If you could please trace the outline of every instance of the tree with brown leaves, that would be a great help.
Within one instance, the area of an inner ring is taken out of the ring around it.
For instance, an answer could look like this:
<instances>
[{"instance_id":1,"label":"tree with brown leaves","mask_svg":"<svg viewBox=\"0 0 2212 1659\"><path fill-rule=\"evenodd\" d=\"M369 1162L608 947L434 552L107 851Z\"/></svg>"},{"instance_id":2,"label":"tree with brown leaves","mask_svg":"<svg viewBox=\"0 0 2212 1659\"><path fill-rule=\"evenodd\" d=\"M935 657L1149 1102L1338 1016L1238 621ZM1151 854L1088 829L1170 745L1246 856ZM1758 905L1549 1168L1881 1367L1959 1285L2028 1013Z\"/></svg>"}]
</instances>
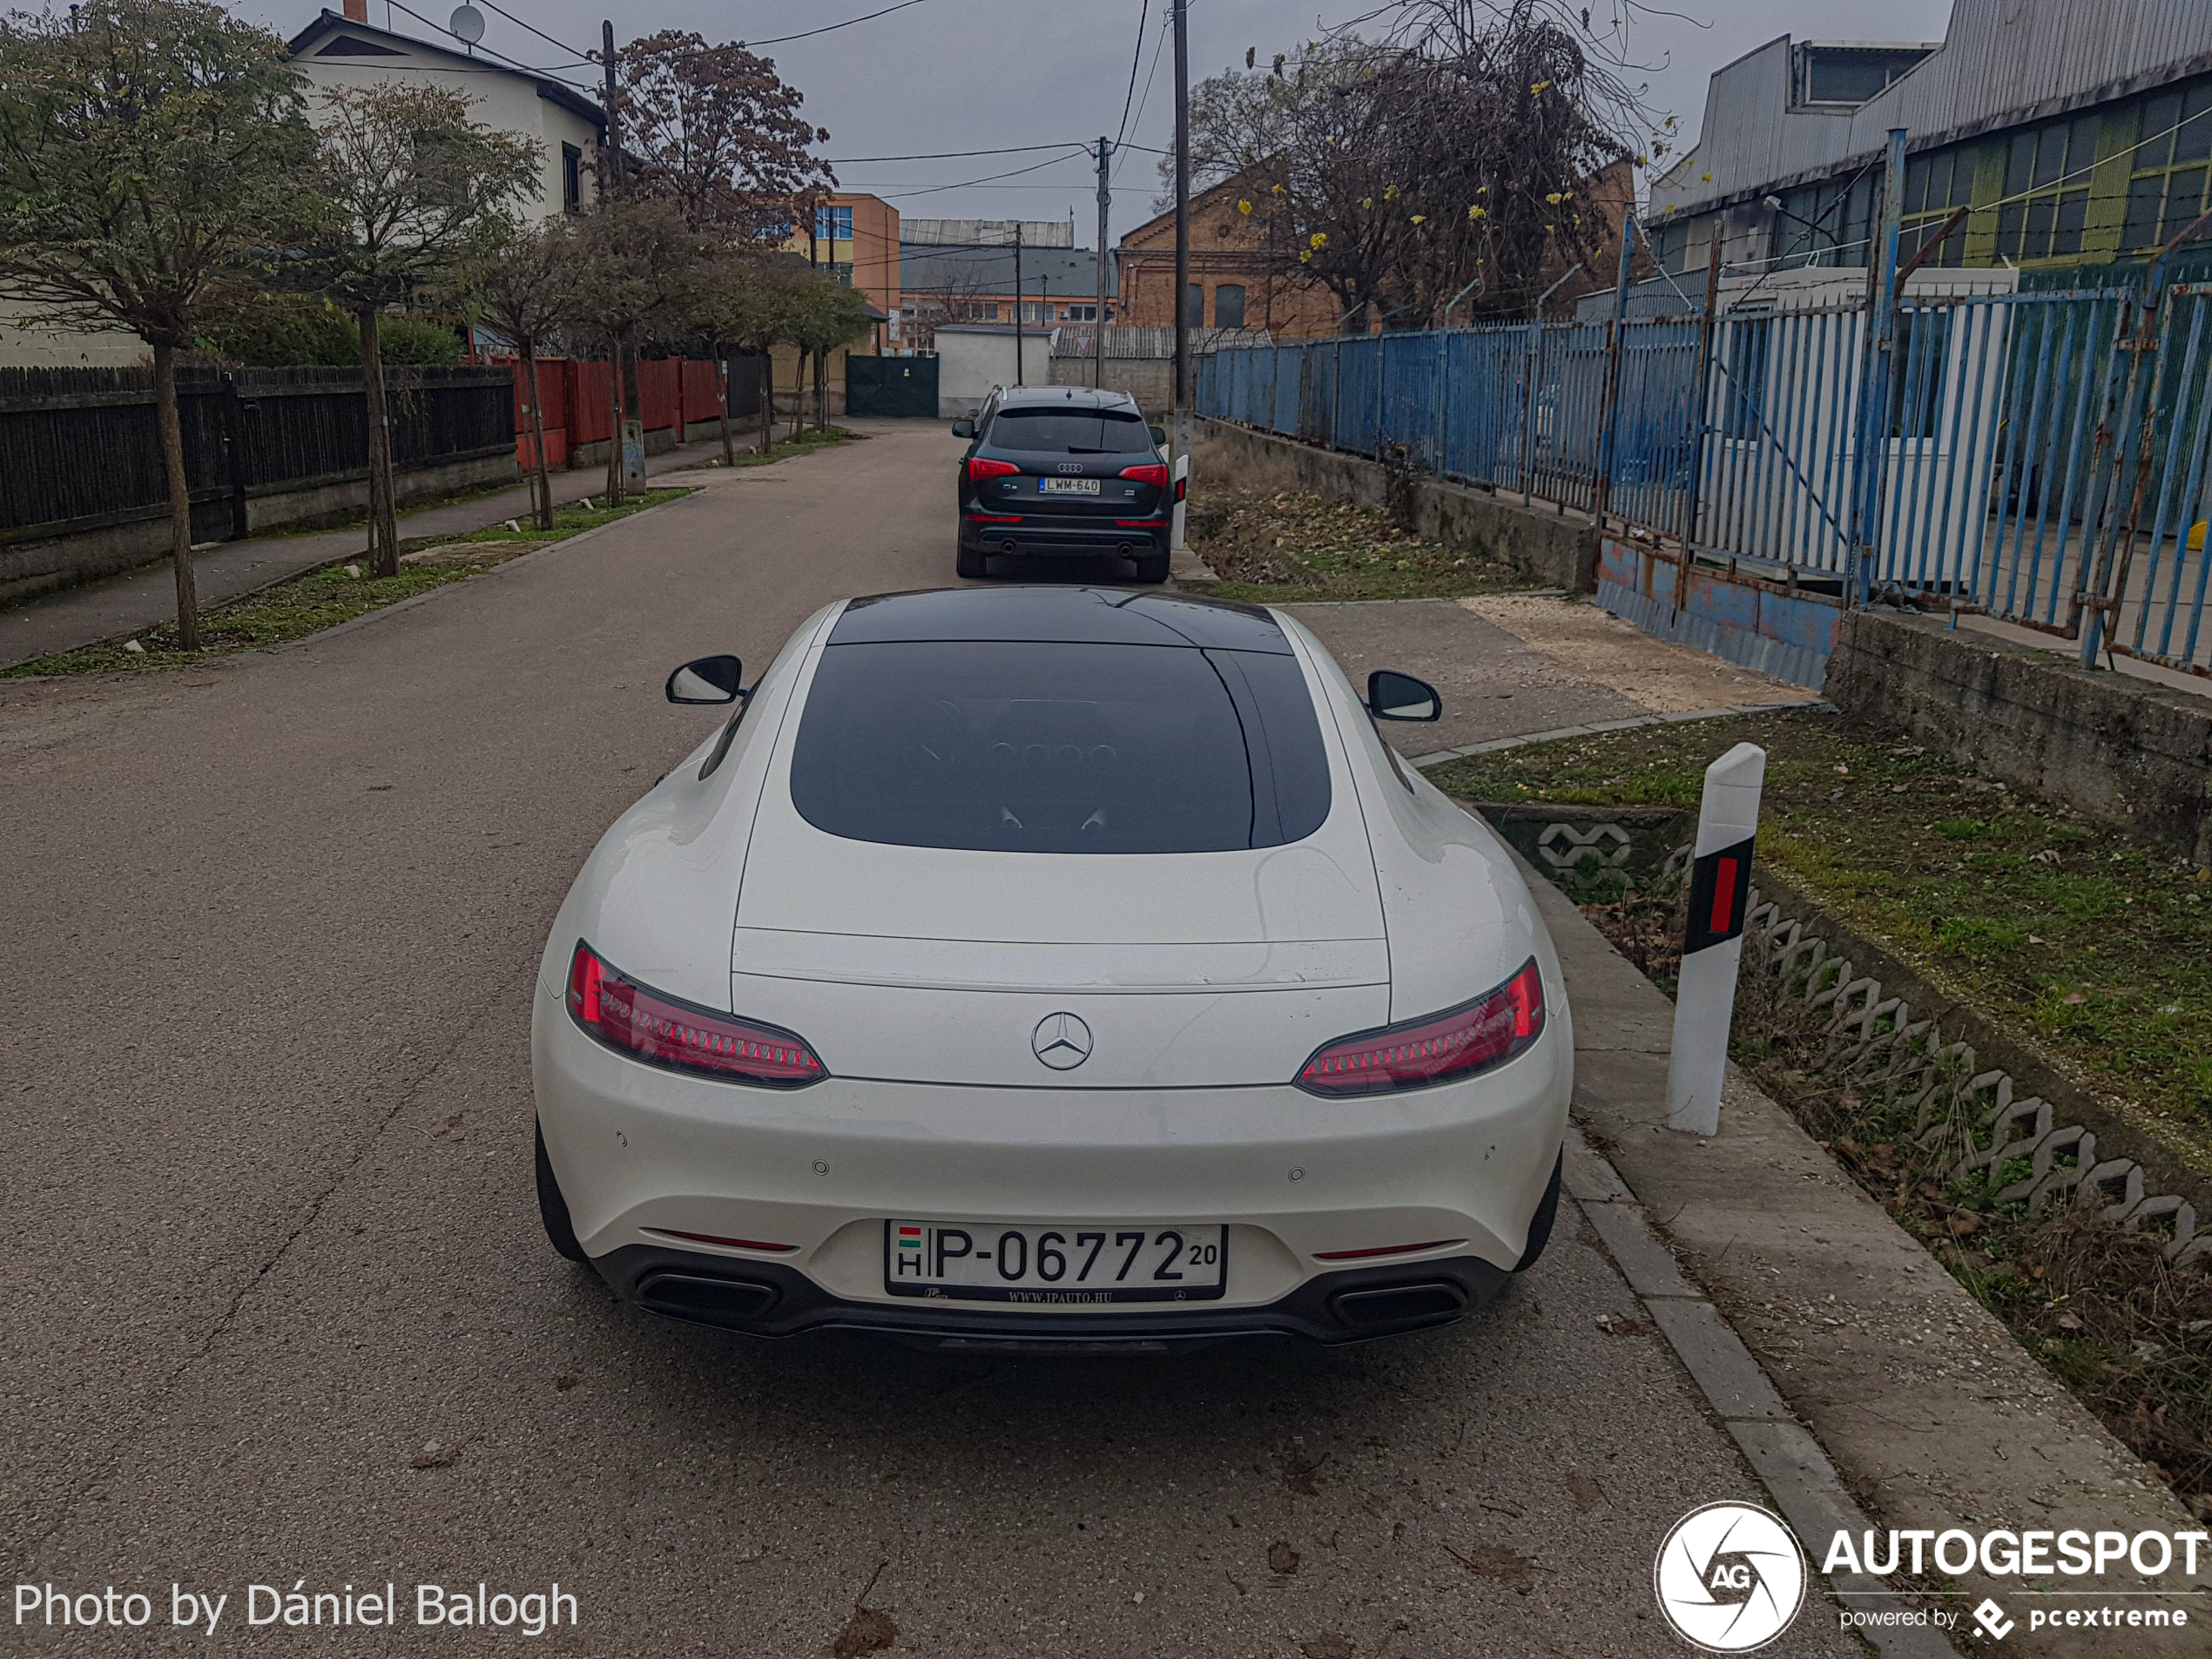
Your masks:
<instances>
[{"instance_id":1,"label":"tree with brown leaves","mask_svg":"<svg viewBox=\"0 0 2212 1659\"><path fill-rule=\"evenodd\" d=\"M773 63L736 43L710 45L697 33L665 30L630 42L618 57L618 105L625 157L636 158L637 192L675 202L693 230L718 230L737 244L779 243L791 233L796 202L834 187L834 179L809 149L830 136L801 117L802 95L779 78Z\"/></svg>"}]
</instances>

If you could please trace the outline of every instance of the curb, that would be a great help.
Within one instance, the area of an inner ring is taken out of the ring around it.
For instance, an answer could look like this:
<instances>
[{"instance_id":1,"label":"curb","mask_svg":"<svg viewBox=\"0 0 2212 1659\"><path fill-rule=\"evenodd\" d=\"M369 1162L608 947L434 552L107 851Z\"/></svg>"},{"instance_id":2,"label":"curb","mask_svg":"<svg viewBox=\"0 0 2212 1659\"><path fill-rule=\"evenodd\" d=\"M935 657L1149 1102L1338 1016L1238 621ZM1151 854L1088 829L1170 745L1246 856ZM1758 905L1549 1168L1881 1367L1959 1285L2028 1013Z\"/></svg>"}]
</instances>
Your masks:
<instances>
[{"instance_id":1,"label":"curb","mask_svg":"<svg viewBox=\"0 0 2212 1659\"><path fill-rule=\"evenodd\" d=\"M1422 769L1455 759L1561 739L1635 729L1662 724L1685 723L1790 710L1804 710L1837 713L1837 705L1823 699L1798 699L1669 712L1583 725L1492 740L1413 757L1409 764Z\"/></svg>"},{"instance_id":2,"label":"curb","mask_svg":"<svg viewBox=\"0 0 2212 1659\"><path fill-rule=\"evenodd\" d=\"M1654 1234L1643 1208L1608 1160L1585 1141L1578 1129L1567 1143L1564 1187L1801 1542L1825 1538L1840 1530L1862 1534L1870 1526L1816 1438L1796 1420L1762 1367L1718 1310L1684 1278L1672 1253ZM1879 1652L1894 1659L1954 1659L1955 1649L1932 1626L1892 1624L1863 1626L1858 1633ZM1832 1593L1858 1612L1904 1613L1905 1600L1869 1576L1840 1574L1824 1577ZM1810 1576L1824 1579L1809 1561Z\"/></svg>"}]
</instances>

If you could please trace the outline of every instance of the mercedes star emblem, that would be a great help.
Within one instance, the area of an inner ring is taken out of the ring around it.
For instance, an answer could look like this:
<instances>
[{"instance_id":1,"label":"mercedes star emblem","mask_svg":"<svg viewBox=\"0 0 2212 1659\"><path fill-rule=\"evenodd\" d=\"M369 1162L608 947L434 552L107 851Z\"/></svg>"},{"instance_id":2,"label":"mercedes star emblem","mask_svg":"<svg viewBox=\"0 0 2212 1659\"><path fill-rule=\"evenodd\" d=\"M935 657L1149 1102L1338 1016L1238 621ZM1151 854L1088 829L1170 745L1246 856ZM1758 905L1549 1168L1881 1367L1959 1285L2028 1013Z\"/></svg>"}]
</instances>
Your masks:
<instances>
[{"instance_id":1,"label":"mercedes star emblem","mask_svg":"<svg viewBox=\"0 0 2212 1659\"><path fill-rule=\"evenodd\" d=\"M1078 1016L1062 1011L1048 1015L1034 1028L1032 1049L1042 1062L1055 1069L1067 1070L1081 1065L1090 1055L1093 1039L1089 1026Z\"/></svg>"}]
</instances>

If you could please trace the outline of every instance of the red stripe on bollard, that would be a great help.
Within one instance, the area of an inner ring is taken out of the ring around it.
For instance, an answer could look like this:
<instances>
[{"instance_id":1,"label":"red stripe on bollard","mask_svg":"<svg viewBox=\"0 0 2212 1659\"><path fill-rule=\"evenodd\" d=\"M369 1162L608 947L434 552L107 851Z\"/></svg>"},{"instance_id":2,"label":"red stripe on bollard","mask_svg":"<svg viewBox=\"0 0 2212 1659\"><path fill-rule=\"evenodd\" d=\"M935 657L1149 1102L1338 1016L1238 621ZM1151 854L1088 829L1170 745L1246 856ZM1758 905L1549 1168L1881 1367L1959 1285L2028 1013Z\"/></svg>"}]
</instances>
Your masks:
<instances>
[{"instance_id":1,"label":"red stripe on bollard","mask_svg":"<svg viewBox=\"0 0 2212 1659\"><path fill-rule=\"evenodd\" d=\"M1729 932L1732 917L1738 860L1733 857L1723 856L1718 862L1710 926L1711 933L1724 934Z\"/></svg>"}]
</instances>

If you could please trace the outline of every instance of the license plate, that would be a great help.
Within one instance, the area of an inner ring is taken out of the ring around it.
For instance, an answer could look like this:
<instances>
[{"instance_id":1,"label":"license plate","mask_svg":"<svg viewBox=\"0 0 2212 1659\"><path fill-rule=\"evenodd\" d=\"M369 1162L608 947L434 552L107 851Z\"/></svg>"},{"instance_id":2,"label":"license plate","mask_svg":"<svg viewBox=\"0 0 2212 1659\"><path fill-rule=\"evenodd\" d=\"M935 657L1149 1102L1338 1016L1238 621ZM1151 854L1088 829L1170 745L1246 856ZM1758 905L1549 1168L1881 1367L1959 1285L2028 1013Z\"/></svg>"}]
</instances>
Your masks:
<instances>
[{"instance_id":1,"label":"license plate","mask_svg":"<svg viewBox=\"0 0 2212 1659\"><path fill-rule=\"evenodd\" d=\"M1224 1292L1226 1226L1216 1224L1009 1225L892 1220L886 1223L886 1289L891 1295L1048 1305L1079 1305L1218 1299Z\"/></svg>"},{"instance_id":2,"label":"license plate","mask_svg":"<svg viewBox=\"0 0 2212 1659\"><path fill-rule=\"evenodd\" d=\"M1067 478L1049 477L1039 479L1040 494L1100 495L1102 483L1096 478Z\"/></svg>"}]
</instances>

